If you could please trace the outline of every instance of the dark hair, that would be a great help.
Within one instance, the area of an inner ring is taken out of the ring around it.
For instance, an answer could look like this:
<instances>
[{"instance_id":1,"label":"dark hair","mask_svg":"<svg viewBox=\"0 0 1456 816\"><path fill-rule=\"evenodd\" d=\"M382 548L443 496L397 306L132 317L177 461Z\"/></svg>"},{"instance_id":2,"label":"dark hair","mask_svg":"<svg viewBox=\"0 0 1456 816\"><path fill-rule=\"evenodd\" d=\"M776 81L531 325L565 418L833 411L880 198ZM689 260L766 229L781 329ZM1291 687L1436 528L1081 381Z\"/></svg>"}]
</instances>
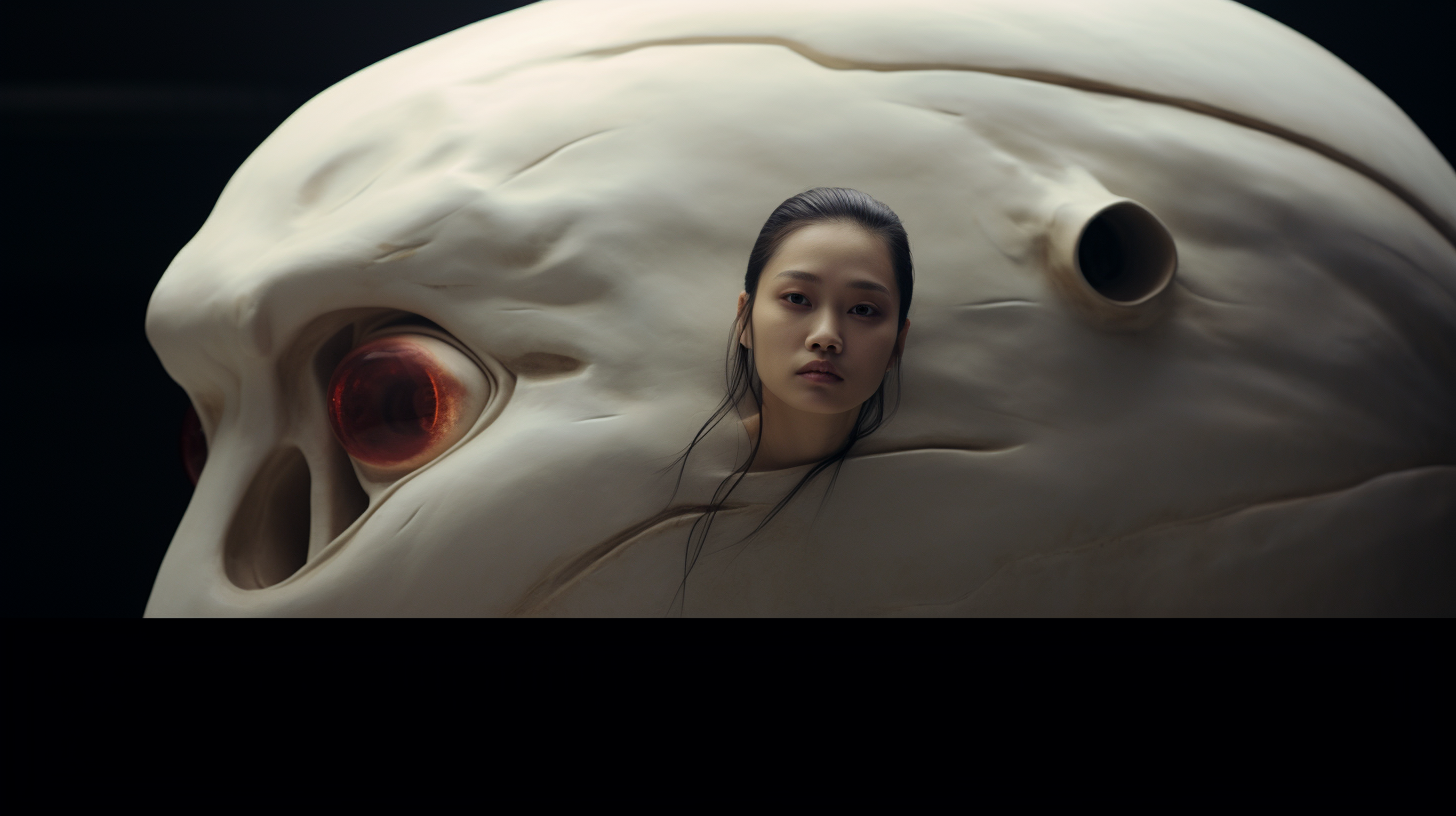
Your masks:
<instances>
[{"instance_id":1,"label":"dark hair","mask_svg":"<svg viewBox=\"0 0 1456 816\"><path fill-rule=\"evenodd\" d=\"M898 216L886 205L855 189L820 186L791 197L777 207L764 224L751 251L743 284L748 298L741 316L745 330L752 332L751 320L761 273L787 237L799 229L813 224L841 222L856 225L882 238L888 249L900 298L897 329L905 324L913 291L913 267L907 234ZM751 537L769 523L806 484L828 468L835 467L829 487L830 491L853 444L876 430L887 421L897 405L901 383L898 351L878 390L862 404L854 425L843 446L815 465L745 538ZM680 486L687 460L695 446L750 395L761 412L763 399L752 350L739 344L740 323L736 317L725 364L726 395L674 464L680 465L674 496ZM750 468L758 452L762 436L761 422L747 459L721 482L705 512L695 521L689 533L684 563L684 576L679 595L685 592L687 577L702 550L717 512L725 507L728 498ZM887 391L894 391L887 409Z\"/></svg>"}]
</instances>

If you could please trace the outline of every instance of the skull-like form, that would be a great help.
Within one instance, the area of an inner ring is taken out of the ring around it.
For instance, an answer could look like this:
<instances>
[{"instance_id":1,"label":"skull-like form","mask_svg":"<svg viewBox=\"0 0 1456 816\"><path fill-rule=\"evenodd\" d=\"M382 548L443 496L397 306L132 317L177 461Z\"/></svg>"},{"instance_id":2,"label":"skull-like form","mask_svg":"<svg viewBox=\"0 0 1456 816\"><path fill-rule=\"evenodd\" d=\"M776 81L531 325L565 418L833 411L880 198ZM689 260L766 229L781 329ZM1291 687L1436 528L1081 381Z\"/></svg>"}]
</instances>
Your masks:
<instances>
[{"instance_id":1,"label":"skull-like form","mask_svg":"<svg viewBox=\"0 0 1456 816\"><path fill-rule=\"evenodd\" d=\"M1374 87L1310 41L1233 2L958 0L551 0L472 25L394 56L343 81L299 109L237 171L205 226L168 269L153 297L146 328L168 371L192 395L211 455L156 582L149 615L204 614L1132 614L1453 612L1456 588L1456 175L1420 132ZM723 394L721 367L749 249L765 216L784 198L816 185L859 188L902 215L916 258L917 280L899 414L855 449L832 488L819 478L756 536L742 540L805 469L749 474L684 581L687 531L748 444L741 426L724 422L695 449L679 484L671 465ZM353 348L390 335L442 356L468 392L443 443L394 470L351 459L329 427L329 383Z\"/></svg>"}]
</instances>

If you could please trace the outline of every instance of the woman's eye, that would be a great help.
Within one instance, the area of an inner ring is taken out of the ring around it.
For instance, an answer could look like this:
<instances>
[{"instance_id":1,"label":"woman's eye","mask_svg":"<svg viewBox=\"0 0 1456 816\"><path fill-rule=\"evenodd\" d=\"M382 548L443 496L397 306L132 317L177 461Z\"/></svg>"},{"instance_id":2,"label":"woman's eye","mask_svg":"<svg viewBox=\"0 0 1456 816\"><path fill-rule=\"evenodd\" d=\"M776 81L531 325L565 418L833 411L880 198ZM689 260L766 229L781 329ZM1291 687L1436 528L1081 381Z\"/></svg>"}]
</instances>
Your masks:
<instances>
[{"instance_id":1,"label":"woman's eye","mask_svg":"<svg viewBox=\"0 0 1456 816\"><path fill-rule=\"evenodd\" d=\"M809 305L809 301L804 295L797 293L791 293L785 296L785 299L796 305Z\"/></svg>"},{"instance_id":2,"label":"woman's eye","mask_svg":"<svg viewBox=\"0 0 1456 816\"><path fill-rule=\"evenodd\" d=\"M851 313L860 316L872 316L879 313L875 307L865 304L859 304L851 309Z\"/></svg>"},{"instance_id":3,"label":"woman's eye","mask_svg":"<svg viewBox=\"0 0 1456 816\"><path fill-rule=\"evenodd\" d=\"M430 336L418 334L396 334L370 341L354 349L339 363L328 386L328 409L330 424L341 445L352 458L385 479L402 475L435 458L459 440L479 416L490 398L490 382L475 362L450 344Z\"/></svg>"}]
</instances>

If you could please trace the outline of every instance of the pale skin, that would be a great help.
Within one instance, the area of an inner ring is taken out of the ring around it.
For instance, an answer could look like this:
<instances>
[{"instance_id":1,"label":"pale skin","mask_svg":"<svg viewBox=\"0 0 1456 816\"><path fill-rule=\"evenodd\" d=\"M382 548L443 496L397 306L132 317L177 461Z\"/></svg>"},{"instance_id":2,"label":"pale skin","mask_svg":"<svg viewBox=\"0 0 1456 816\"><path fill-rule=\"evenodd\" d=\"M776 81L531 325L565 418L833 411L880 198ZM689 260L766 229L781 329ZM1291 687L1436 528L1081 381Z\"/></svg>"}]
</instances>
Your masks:
<instances>
[{"instance_id":1,"label":"pale skin","mask_svg":"<svg viewBox=\"0 0 1456 816\"><path fill-rule=\"evenodd\" d=\"M832 222L804 226L788 236L762 271L750 320L744 321L748 292L738 295L739 343L754 350L756 369L763 386L762 412L742 422L751 439L762 429L761 446L750 471L775 470L809 464L824 459L840 447L851 432L860 407L878 389L885 374L902 352L911 321L897 327L900 298L889 251L882 238L852 223ZM827 364L828 372L805 371L816 364Z\"/></svg>"}]
</instances>

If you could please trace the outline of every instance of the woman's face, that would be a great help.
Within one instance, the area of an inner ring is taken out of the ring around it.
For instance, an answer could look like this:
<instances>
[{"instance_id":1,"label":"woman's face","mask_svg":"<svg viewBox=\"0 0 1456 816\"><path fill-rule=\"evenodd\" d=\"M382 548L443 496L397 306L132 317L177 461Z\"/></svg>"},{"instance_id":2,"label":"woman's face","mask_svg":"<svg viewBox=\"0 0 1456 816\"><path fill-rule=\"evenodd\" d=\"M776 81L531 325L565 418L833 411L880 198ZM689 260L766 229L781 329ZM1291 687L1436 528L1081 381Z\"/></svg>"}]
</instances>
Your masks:
<instances>
[{"instance_id":1,"label":"woman's face","mask_svg":"<svg viewBox=\"0 0 1456 816\"><path fill-rule=\"evenodd\" d=\"M741 343L755 350L756 370L766 390L791 407L808 413L837 414L856 409L877 390L909 326L897 327L899 300L890 254L882 239L854 224L823 223L801 227L784 240L761 274L752 315L752 332L740 335ZM746 292L739 299L740 315L747 300Z\"/></svg>"}]
</instances>

